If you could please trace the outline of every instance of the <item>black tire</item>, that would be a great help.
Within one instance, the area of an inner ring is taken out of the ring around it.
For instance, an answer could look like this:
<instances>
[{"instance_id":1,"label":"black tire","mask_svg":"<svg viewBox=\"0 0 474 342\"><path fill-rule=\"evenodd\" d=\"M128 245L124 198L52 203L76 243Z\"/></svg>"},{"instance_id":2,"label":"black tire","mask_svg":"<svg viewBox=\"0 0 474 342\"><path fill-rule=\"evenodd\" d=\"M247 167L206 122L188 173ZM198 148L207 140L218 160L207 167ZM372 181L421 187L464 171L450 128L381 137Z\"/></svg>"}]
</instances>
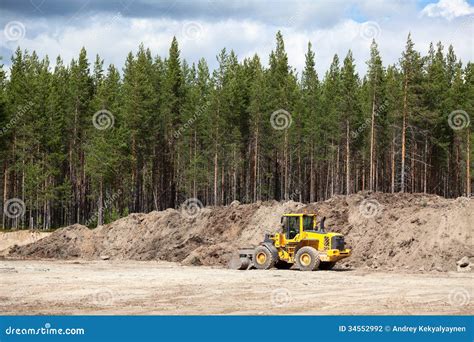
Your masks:
<instances>
[{"instance_id":1,"label":"black tire","mask_svg":"<svg viewBox=\"0 0 474 342\"><path fill-rule=\"evenodd\" d=\"M293 264L280 260L275 263L275 267L278 269L286 269L284 270L290 269L293 265Z\"/></svg>"},{"instance_id":2,"label":"black tire","mask_svg":"<svg viewBox=\"0 0 474 342\"><path fill-rule=\"evenodd\" d=\"M253 257L253 262L254 266L258 269L270 269L274 266L276 261L273 256L269 249L264 246L259 246L255 248L255 249Z\"/></svg>"},{"instance_id":3,"label":"black tire","mask_svg":"<svg viewBox=\"0 0 474 342\"><path fill-rule=\"evenodd\" d=\"M320 262L319 269L322 270L330 270L335 266L336 262Z\"/></svg>"},{"instance_id":4,"label":"black tire","mask_svg":"<svg viewBox=\"0 0 474 342\"><path fill-rule=\"evenodd\" d=\"M299 270L304 271L313 271L318 269L320 262L319 256L317 251L314 247L306 246L301 248L300 248L296 254L295 258L295 262Z\"/></svg>"}]
</instances>

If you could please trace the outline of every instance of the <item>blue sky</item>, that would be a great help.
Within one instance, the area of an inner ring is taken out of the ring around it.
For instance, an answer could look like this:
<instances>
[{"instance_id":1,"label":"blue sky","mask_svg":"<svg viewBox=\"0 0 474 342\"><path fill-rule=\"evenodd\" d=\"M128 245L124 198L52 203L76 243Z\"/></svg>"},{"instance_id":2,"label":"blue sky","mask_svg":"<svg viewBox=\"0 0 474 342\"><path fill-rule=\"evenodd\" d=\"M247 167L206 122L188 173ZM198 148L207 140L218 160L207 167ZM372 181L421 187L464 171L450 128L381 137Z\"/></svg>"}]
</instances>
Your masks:
<instances>
[{"instance_id":1,"label":"blue sky","mask_svg":"<svg viewBox=\"0 0 474 342\"><path fill-rule=\"evenodd\" d=\"M304 55L308 41L312 42L316 55L318 73L323 74L327 69L334 53L338 53L342 59L350 48L353 52L359 72L364 73L372 37L377 40L385 64L397 63L404 46L408 32L411 32L417 49L425 54L431 41L440 41L446 46L452 43L458 56L465 62L474 60L474 0L438 0L434 1L382 0L283 1L221 0L164 0L160 1L144 0L0 0L0 52L4 63L9 66L11 53L18 47L36 51L41 56L48 55L53 63L58 53L67 61L76 56L81 47L85 46L92 60L97 53L108 63L113 63L121 67L129 50L134 52L142 41L155 54L166 56L172 36L177 36L183 57L192 63L203 57L215 68L215 55L224 47L235 50L241 60L258 52L265 64L269 53L274 46L275 33L280 29L283 33L290 64L300 71L304 64Z\"/></svg>"}]
</instances>

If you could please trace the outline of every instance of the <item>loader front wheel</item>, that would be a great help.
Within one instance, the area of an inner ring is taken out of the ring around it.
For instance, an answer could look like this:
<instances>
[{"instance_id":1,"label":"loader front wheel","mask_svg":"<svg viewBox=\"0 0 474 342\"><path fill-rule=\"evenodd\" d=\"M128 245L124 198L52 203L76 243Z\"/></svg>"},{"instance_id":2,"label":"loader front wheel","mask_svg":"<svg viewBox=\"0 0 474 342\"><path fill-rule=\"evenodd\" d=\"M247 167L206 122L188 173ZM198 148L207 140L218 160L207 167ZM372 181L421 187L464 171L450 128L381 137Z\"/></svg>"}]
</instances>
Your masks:
<instances>
[{"instance_id":1,"label":"loader front wheel","mask_svg":"<svg viewBox=\"0 0 474 342\"><path fill-rule=\"evenodd\" d=\"M297 266L299 270L304 271L312 271L317 270L320 264L320 261L317 250L314 248L309 246L305 246L298 250L295 257L295 261Z\"/></svg>"},{"instance_id":2,"label":"loader front wheel","mask_svg":"<svg viewBox=\"0 0 474 342\"><path fill-rule=\"evenodd\" d=\"M272 268L275 264L276 261L275 261L271 252L266 247L262 246L259 246L255 248L253 261L254 265L257 269L268 269Z\"/></svg>"}]
</instances>

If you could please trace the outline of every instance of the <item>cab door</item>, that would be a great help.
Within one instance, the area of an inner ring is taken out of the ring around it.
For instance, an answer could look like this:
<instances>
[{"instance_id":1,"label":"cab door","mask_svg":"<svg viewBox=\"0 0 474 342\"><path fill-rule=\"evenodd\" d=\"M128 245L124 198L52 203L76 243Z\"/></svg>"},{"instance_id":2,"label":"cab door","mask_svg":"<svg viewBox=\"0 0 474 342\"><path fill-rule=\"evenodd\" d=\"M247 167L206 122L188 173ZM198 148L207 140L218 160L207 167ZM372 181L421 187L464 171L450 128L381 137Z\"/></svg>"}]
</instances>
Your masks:
<instances>
[{"instance_id":1,"label":"cab door","mask_svg":"<svg viewBox=\"0 0 474 342\"><path fill-rule=\"evenodd\" d=\"M300 217L298 216L287 216L284 228L285 230L285 239L287 243L296 242L296 239L300 231Z\"/></svg>"}]
</instances>

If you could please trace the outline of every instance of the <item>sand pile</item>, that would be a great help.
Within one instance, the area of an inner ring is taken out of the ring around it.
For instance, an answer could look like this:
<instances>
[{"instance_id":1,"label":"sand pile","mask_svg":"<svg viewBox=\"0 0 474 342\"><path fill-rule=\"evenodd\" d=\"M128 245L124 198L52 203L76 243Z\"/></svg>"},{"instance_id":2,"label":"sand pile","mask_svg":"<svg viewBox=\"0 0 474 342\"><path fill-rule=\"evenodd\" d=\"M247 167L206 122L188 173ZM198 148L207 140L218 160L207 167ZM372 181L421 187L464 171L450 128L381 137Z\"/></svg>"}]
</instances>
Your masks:
<instances>
[{"instance_id":1,"label":"sand pile","mask_svg":"<svg viewBox=\"0 0 474 342\"><path fill-rule=\"evenodd\" d=\"M0 256L6 256L14 246L19 246L29 244L37 241L51 234L47 232L34 231L30 230L15 230L17 231L0 232Z\"/></svg>"},{"instance_id":2,"label":"sand pile","mask_svg":"<svg viewBox=\"0 0 474 342\"><path fill-rule=\"evenodd\" d=\"M405 269L413 271L453 271L457 269L456 262L463 257L473 255L474 200L466 198L448 199L433 195L411 194L361 194L340 198L334 198L322 203L316 203L309 206L326 215L341 228L340 232L344 234L353 251L353 257L347 260L348 264L354 267L368 266L375 269L394 270ZM346 206L340 206L345 201Z\"/></svg>"},{"instance_id":3,"label":"sand pile","mask_svg":"<svg viewBox=\"0 0 474 342\"><path fill-rule=\"evenodd\" d=\"M315 212L327 217L326 228L345 234L348 246L353 249L353 256L343 263L340 267L368 267L373 269L423 271L456 271L456 262L464 257L470 257L472 252L472 228L474 224L474 200L465 198L446 199L433 195L403 194L360 193L348 196L338 196L326 201L305 205L294 202L261 202L245 205L235 204L224 207L211 207L202 209L196 217L190 217L184 211L174 209L146 214L134 214L93 230L77 225L60 229L44 239L28 245L13 248L9 256L32 258L59 258L124 259L147 260L159 259L197 265L225 265L238 247L252 246L261 241L265 232L278 231L281 213L302 211Z\"/></svg>"}]
</instances>

